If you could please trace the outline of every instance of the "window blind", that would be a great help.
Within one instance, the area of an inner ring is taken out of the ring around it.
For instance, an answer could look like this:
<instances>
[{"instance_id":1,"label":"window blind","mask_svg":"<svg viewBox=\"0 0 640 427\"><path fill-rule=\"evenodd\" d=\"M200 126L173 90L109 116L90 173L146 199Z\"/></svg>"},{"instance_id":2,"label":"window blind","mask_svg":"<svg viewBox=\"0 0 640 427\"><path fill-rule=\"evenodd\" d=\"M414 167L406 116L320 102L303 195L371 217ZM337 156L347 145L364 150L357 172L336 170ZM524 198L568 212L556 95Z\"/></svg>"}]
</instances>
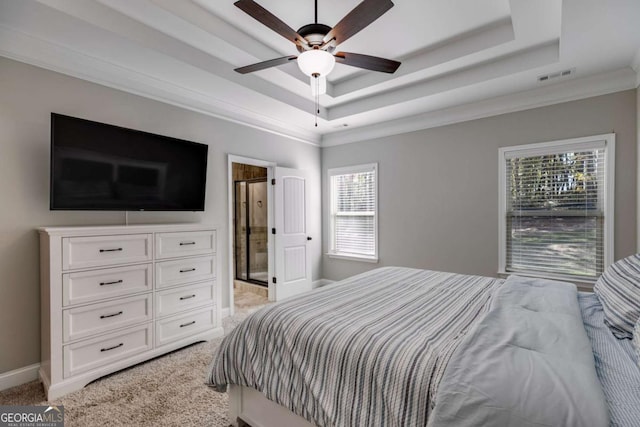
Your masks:
<instances>
[{"instance_id":1,"label":"window blind","mask_svg":"<svg viewBox=\"0 0 640 427\"><path fill-rule=\"evenodd\" d=\"M505 159L506 165L506 272L534 272L590 279L598 278L604 268L604 255L606 152L603 142L592 147L580 147L542 154L538 153L523 155L508 153Z\"/></svg>"},{"instance_id":2,"label":"window blind","mask_svg":"<svg viewBox=\"0 0 640 427\"><path fill-rule=\"evenodd\" d=\"M335 254L369 256L374 257L376 253L376 172L375 165L355 167L351 171L344 169L330 171L331 180L332 214L332 245L331 252Z\"/></svg>"}]
</instances>

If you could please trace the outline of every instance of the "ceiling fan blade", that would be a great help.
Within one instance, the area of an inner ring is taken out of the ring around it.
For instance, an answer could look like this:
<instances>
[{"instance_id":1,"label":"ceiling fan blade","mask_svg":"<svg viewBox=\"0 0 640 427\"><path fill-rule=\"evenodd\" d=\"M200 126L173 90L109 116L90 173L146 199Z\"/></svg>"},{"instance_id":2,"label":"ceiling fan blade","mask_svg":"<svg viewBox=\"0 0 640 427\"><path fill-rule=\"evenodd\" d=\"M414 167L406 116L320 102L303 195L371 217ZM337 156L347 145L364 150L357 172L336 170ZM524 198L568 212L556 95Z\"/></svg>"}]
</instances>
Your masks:
<instances>
[{"instance_id":1,"label":"ceiling fan blade","mask_svg":"<svg viewBox=\"0 0 640 427\"><path fill-rule=\"evenodd\" d=\"M293 55L291 56L282 57L266 61L261 62L246 66L234 69L237 73L245 74L269 68L285 64L297 58L297 56Z\"/></svg>"},{"instance_id":2,"label":"ceiling fan blade","mask_svg":"<svg viewBox=\"0 0 640 427\"><path fill-rule=\"evenodd\" d=\"M388 73L394 73L402 63L400 62L378 57L354 53L344 52L339 52L334 55L336 62L364 69Z\"/></svg>"},{"instance_id":3,"label":"ceiling fan blade","mask_svg":"<svg viewBox=\"0 0 640 427\"><path fill-rule=\"evenodd\" d=\"M393 2L389 0L364 0L350 12L327 33L323 40L326 44L334 38L336 45L342 43L355 34L362 30L381 16L392 7L394 6Z\"/></svg>"},{"instance_id":4,"label":"ceiling fan blade","mask_svg":"<svg viewBox=\"0 0 640 427\"><path fill-rule=\"evenodd\" d=\"M297 45L308 45L307 41L294 30L270 12L252 0L239 0L233 4L261 23Z\"/></svg>"}]
</instances>

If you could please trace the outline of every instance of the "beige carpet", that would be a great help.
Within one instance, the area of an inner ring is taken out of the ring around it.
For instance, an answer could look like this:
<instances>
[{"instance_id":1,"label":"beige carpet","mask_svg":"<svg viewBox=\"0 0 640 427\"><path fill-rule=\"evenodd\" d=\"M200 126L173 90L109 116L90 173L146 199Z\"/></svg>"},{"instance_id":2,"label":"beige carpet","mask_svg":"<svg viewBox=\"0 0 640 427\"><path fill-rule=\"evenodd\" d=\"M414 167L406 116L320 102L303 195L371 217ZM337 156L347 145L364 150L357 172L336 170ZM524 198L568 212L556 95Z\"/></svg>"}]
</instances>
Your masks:
<instances>
[{"instance_id":1,"label":"beige carpet","mask_svg":"<svg viewBox=\"0 0 640 427\"><path fill-rule=\"evenodd\" d=\"M207 369L222 338L208 342L196 344L93 382L83 389L51 402L56 405L64 405L66 426L226 426L230 424L227 418L228 399L226 394L220 394L204 385ZM0 393L0 405L45 405L45 399L42 386L38 380ZM236 314L223 320L225 334L229 332L249 314L266 303L266 299L236 292L236 299L240 299L242 306L236 308Z\"/></svg>"}]
</instances>

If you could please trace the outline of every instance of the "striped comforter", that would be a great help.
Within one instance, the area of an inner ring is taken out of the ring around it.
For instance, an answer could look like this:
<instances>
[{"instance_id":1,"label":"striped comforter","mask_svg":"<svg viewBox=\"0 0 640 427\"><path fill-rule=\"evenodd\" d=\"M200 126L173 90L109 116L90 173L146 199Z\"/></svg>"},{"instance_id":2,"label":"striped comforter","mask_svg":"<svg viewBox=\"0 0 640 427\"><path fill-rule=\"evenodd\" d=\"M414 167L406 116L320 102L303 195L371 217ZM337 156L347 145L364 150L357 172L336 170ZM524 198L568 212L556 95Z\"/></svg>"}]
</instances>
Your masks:
<instances>
[{"instance_id":1,"label":"striped comforter","mask_svg":"<svg viewBox=\"0 0 640 427\"><path fill-rule=\"evenodd\" d=\"M396 267L388 267L371 271L320 289L306 295L266 307L250 316L224 339L212 364L208 384L224 393L227 383L248 386L260 391L267 397L318 426L425 426L436 397L438 384L450 357L465 333L486 309L493 292L503 281L499 279Z\"/></svg>"},{"instance_id":2,"label":"striped comforter","mask_svg":"<svg viewBox=\"0 0 640 427\"><path fill-rule=\"evenodd\" d=\"M610 422L611 427L628 427L637 426L640 419L640 371L636 364L636 360L630 339L617 339L604 322L604 316L603 307L597 295L588 293L580 293L578 300L580 305L585 329L592 346L596 370L609 406Z\"/></svg>"}]
</instances>

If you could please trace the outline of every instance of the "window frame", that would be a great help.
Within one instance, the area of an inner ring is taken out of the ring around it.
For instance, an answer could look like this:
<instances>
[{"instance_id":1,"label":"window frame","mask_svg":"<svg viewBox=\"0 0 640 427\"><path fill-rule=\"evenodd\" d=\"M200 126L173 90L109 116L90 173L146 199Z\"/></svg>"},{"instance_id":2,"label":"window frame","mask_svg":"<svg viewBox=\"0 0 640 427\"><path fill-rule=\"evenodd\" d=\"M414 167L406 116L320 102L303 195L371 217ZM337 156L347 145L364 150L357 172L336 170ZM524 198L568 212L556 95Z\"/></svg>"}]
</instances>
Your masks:
<instances>
[{"instance_id":1,"label":"window frame","mask_svg":"<svg viewBox=\"0 0 640 427\"><path fill-rule=\"evenodd\" d=\"M613 262L614 254L614 223L615 215L614 204L615 182L615 133L584 137L505 147L500 147L499 152L499 259L498 274L503 275L516 274L526 276L565 280L592 286L598 278L590 279L580 276L531 271L510 272L506 270L507 256L507 194L506 160L510 158L561 153L595 148L604 146L605 156L603 211L604 218L603 233L603 271Z\"/></svg>"},{"instance_id":2,"label":"window frame","mask_svg":"<svg viewBox=\"0 0 640 427\"><path fill-rule=\"evenodd\" d=\"M328 181L329 213L329 246L327 256L331 258L377 263L379 259L378 256L378 211L379 201L378 194L379 178L378 163L362 164L328 169L327 173ZM332 176L360 173L374 171L374 179L375 183L374 188L375 208L373 212L374 222L373 230L374 248L374 255L353 253L339 252L335 250L335 243L336 237L335 232L336 202L332 180Z\"/></svg>"}]
</instances>

